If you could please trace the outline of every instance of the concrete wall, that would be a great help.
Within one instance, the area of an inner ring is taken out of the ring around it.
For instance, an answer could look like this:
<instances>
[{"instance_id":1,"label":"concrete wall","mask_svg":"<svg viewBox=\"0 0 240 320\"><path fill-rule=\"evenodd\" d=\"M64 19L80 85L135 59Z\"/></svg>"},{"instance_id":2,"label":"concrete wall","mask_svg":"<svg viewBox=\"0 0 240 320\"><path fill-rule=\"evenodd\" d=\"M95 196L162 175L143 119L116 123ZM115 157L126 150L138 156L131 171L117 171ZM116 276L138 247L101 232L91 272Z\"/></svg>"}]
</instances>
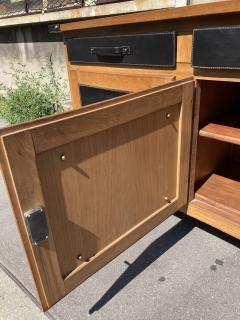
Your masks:
<instances>
[{"instance_id":1,"label":"concrete wall","mask_svg":"<svg viewBox=\"0 0 240 320\"><path fill-rule=\"evenodd\" d=\"M0 27L4 26L26 24L41 23L45 23L53 21L69 21L69 19L85 19L91 17L98 17L108 15L113 15L127 13L150 10L169 7L172 7L180 5L185 5L188 0L127 0L127 2L119 2L111 3L100 5L95 5L87 6L80 8L74 8L66 10L48 11L48 12L25 15L24 18L20 16L12 17L8 19L0 19ZM93 2L92 0L89 0L89 4Z\"/></svg>"},{"instance_id":2,"label":"concrete wall","mask_svg":"<svg viewBox=\"0 0 240 320\"><path fill-rule=\"evenodd\" d=\"M60 71L63 77L67 80L67 72L64 57L64 49L61 34L49 34L48 32L47 25L31 25L33 26L19 27L14 27L2 28L0 32L0 82L1 82L8 86L12 85L11 75L10 77L8 73L12 70L10 65L13 61L17 61L27 65L27 69L33 71L37 71L45 64L46 58L50 53L53 55L54 65L56 70Z\"/></svg>"}]
</instances>

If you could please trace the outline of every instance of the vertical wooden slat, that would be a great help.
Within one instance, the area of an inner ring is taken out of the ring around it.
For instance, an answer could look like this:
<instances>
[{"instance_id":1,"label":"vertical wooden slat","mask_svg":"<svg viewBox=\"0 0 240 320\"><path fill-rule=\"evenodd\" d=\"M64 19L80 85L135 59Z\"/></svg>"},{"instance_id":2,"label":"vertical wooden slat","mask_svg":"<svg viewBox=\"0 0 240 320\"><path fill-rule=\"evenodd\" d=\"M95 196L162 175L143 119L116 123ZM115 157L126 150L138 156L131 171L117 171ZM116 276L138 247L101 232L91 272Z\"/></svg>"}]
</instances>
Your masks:
<instances>
[{"instance_id":1,"label":"vertical wooden slat","mask_svg":"<svg viewBox=\"0 0 240 320\"><path fill-rule=\"evenodd\" d=\"M81 103L79 87L77 75L77 73L76 71L71 69L70 66L70 62L68 61L68 57L66 45L64 45L64 52L66 60L68 74L70 89L71 98L72 106L73 109L77 109L77 108L81 107Z\"/></svg>"},{"instance_id":2,"label":"vertical wooden slat","mask_svg":"<svg viewBox=\"0 0 240 320\"><path fill-rule=\"evenodd\" d=\"M36 165L35 152L31 134L28 132L23 132L16 135L10 135L1 139L1 161L3 173L15 215L18 226L35 282L43 309L46 309L58 301L60 297L64 297L64 287L62 278L59 267L51 231L51 226L49 226L49 239L38 246L33 246L30 241L24 218L24 212L39 206L44 206L44 201Z\"/></svg>"}]
</instances>

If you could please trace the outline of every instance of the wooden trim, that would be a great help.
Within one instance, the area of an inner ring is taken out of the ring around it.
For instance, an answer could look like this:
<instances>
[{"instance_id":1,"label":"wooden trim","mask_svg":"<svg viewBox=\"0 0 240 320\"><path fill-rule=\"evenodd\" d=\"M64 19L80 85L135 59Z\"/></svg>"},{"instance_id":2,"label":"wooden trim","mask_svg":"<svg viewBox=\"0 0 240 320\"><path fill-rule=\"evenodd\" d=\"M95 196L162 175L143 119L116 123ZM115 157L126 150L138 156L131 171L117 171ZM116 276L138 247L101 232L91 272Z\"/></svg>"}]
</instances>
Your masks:
<instances>
[{"instance_id":1,"label":"wooden trim","mask_svg":"<svg viewBox=\"0 0 240 320\"><path fill-rule=\"evenodd\" d=\"M148 113L156 111L171 105L175 105L182 102L182 85L177 85L169 86L163 90L161 86L148 91L141 92L137 94L131 94L126 98L119 102L113 99L103 108L98 107L98 112L96 113L87 110L81 115L79 115L50 124L43 130L40 128L33 129L32 132L36 153L39 153L84 137L107 129L109 128L143 116ZM171 95L169 98L169 91L171 89ZM144 103L140 102L144 97ZM145 108L147 104L149 108Z\"/></svg>"},{"instance_id":2,"label":"wooden trim","mask_svg":"<svg viewBox=\"0 0 240 320\"><path fill-rule=\"evenodd\" d=\"M38 173L36 165L35 152L32 139L30 132L24 132L16 136L9 136L1 139L0 150L2 170L9 194L22 240L30 265L43 309L45 310L58 301L60 297L64 296L65 289L58 262L50 226L49 227L49 239L40 246L33 246L30 241L24 217L24 212L44 204Z\"/></svg>"},{"instance_id":3,"label":"wooden trim","mask_svg":"<svg viewBox=\"0 0 240 320\"><path fill-rule=\"evenodd\" d=\"M197 80L195 87L195 97L193 105L193 114L192 133L192 137L191 146L192 146L190 159L191 159L190 169L189 180L189 201L191 201L194 197L195 176L196 167L197 153L198 134L199 126L199 120L200 106L201 88L200 84Z\"/></svg>"},{"instance_id":4,"label":"wooden trim","mask_svg":"<svg viewBox=\"0 0 240 320\"><path fill-rule=\"evenodd\" d=\"M69 67L68 70L69 80L71 96L72 107L73 109L77 109L77 108L81 107L81 103L80 92L79 88L78 75L77 71L73 70L72 71Z\"/></svg>"},{"instance_id":5,"label":"wooden trim","mask_svg":"<svg viewBox=\"0 0 240 320\"><path fill-rule=\"evenodd\" d=\"M104 65L74 64L70 64L70 69L75 71L80 72L95 74L101 74L105 72L110 75L118 74L127 76L125 75L133 74L136 76L140 75L140 76L144 74L145 75L155 77L159 76L159 74L169 76L169 75L168 71L159 70L159 68L155 69L149 68L143 68L135 67L127 66L129 67L117 65L116 66L112 65L110 66ZM171 74L174 74L175 70L171 70Z\"/></svg>"},{"instance_id":6,"label":"wooden trim","mask_svg":"<svg viewBox=\"0 0 240 320\"><path fill-rule=\"evenodd\" d=\"M103 68L101 73L79 71L75 71L77 75L77 81L76 86L78 89L79 85L86 85L101 88L107 88L107 90L119 90L131 92L137 92L156 87L161 85L165 83L169 83L176 80L176 76L173 74L162 75L160 72L159 75L149 76L146 71L141 73L143 74L136 75L132 72L127 73L129 74L119 74L117 69L114 73L109 73ZM73 105L74 107L74 100Z\"/></svg>"},{"instance_id":7,"label":"wooden trim","mask_svg":"<svg viewBox=\"0 0 240 320\"><path fill-rule=\"evenodd\" d=\"M213 69L195 68L193 69L194 77L197 80L206 80L221 81L236 82L240 82L240 70L221 70Z\"/></svg>"},{"instance_id":8,"label":"wooden trim","mask_svg":"<svg viewBox=\"0 0 240 320\"><path fill-rule=\"evenodd\" d=\"M240 4L238 0L234 0L232 1L227 1L205 4L193 5L184 7L160 9L156 10L129 14L125 15L120 15L112 17L105 17L103 18L63 24L61 26L61 32L87 29L91 28L91 29L95 28L119 25L126 25L149 22L156 21L163 21L168 20L189 18L215 15L231 13L240 13Z\"/></svg>"},{"instance_id":9,"label":"wooden trim","mask_svg":"<svg viewBox=\"0 0 240 320\"><path fill-rule=\"evenodd\" d=\"M178 168L179 171L178 178L182 180L178 180L179 190L179 197L184 198L186 204L188 200L188 193L185 188L189 189L189 181L190 163L191 147L188 148L188 146L191 146L192 134L192 120L194 101L194 90L195 86L194 82L189 82L187 85L183 86L182 100L181 117L180 130L181 132L179 144L179 156L178 163L179 167ZM180 149L187 151L181 154Z\"/></svg>"},{"instance_id":10,"label":"wooden trim","mask_svg":"<svg viewBox=\"0 0 240 320\"><path fill-rule=\"evenodd\" d=\"M156 226L162 222L179 209L181 205L177 198L175 199L175 203L172 203L168 208L167 205L154 213L149 217L112 243L107 247L92 258L90 261L83 264L77 268L70 274L64 280L66 292L70 292L76 287L101 268L122 252L127 249L127 248L153 229ZM185 203L181 204L184 205Z\"/></svg>"},{"instance_id":11,"label":"wooden trim","mask_svg":"<svg viewBox=\"0 0 240 320\"><path fill-rule=\"evenodd\" d=\"M238 145L240 145L240 128L235 128L230 125L229 126L225 125L217 124L213 123L209 123L203 128L199 131L199 135L205 137L213 139L230 143Z\"/></svg>"},{"instance_id":12,"label":"wooden trim","mask_svg":"<svg viewBox=\"0 0 240 320\"><path fill-rule=\"evenodd\" d=\"M69 64L70 66L69 65L70 70L74 70L78 72L91 73L92 75L95 74L101 74L105 72L106 73L110 75L114 75L115 74L127 76L127 75L142 76L144 75L150 77L165 77L170 78L168 77L176 76L176 70L168 70L159 68L154 68L144 67L142 68L130 66L126 67L127 66L119 66L94 65L73 64ZM188 69L186 69L186 63L181 63L181 61L178 67L179 67L181 73L186 75L183 77L190 77L192 74L192 68Z\"/></svg>"},{"instance_id":13,"label":"wooden trim","mask_svg":"<svg viewBox=\"0 0 240 320\"><path fill-rule=\"evenodd\" d=\"M69 61L68 62L68 57L66 45L64 45L64 50L65 60L67 65L68 77L70 89L71 99L73 109L80 107L80 94L78 86L77 72L73 69L71 69L71 65Z\"/></svg>"},{"instance_id":14,"label":"wooden trim","mask_svg":"<svg viewBox=\"0 0 240 320\"><path fill-rule=\"evenodd\" d=\"M219 215L219 210L215 207L205 202L198 199L193 199L189 204L185 212L188 215L199 220L232 236L238 239L240 239L240 231L239 224L230 220L223 216Z\"/></svg>"},{"instance_id":15,"label":"wooden trim","mask_svg":"<svg viewBox=\"0 0 240 320\"><path fill-rule=\"evenodd\" d=\"M45 117L19 124L13 125L0 129L0 137L1 137L13 134L24 131L27 129L32 129L39 128L46 125L56 123L63 120L72 118L87 112L91 112L100 108L104 108L110 106L110 101L104 101L102 102L96 103L83 108L79 108L75 110L72 110L60 113ZM162 90L174 87L193 80L193 76L189 76L184 78L173 83L161 85ZM118 97L111 101L113 104L125 102L127 97L133 99L138 96L142 93L135 93L128 96L124 96ZM153 88L144 91L144 94L149 94L160 88Z\"/></svg>"}]
</instances>

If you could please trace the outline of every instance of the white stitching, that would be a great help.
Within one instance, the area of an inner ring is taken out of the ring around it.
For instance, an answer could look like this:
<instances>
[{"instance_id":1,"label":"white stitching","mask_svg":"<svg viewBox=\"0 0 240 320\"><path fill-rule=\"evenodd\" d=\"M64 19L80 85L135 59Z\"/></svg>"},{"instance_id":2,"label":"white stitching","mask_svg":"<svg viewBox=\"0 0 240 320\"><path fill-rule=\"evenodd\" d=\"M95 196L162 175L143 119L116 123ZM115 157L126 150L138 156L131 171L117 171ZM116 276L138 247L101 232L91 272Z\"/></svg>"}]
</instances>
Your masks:
<instances>
[{"instance_id":1,"label":"white stitching","mask_svg":"<svg viewBox=\"0 0 240 320\"><path fill-rule=\"evenodd\" d=\"M240 32L240 25L234 25L236 26L231 26L215 27L197 28L193 29L192 47L192 56L191 54L192 62L192 67L194 68L205 69L209 69L226 70L240 70L240 67L228 67L218 66L214 67L204 66L197 66L193 65L193 58L194 52L197 52L197 50L194 46L194 34L196 31L213 30L224 30L239 29Z\"/></svg>"}]
</instances>

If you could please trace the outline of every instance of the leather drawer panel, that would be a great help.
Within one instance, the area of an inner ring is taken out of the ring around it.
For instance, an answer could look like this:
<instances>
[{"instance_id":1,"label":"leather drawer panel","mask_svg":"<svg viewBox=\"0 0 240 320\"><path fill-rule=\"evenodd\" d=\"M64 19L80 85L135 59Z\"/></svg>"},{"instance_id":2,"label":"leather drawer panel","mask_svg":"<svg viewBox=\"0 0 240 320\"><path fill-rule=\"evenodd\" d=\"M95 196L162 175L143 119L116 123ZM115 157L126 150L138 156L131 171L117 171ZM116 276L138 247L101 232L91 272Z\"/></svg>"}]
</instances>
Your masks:
<instances>
[{"instance_id":1,"label":"leather drawer panel","mask_svg":"<svg viewBox=\"0 0 240 320\"><path fill-rule=\"evenodd\" d=\"M240 69L240 26L231 26L229 27L221 27L198 29L194 29L193 34L193 42L192 65L194 67L200 68L219 69Z\"/></svg>"},{"instance_id":2,"label":"leather drawer panel","mask_svg":"<svg viewBox=\"0 0 240 320\"><path fill-rule=\"evenodd\" d=\"M95 87L80 85L79 87L81 99L81 105L83 106L110 99L127 94L128 92L117 90L106 89Z\"/></svg>"},{"instance_id":3,"label":"leather drawer panel","mask_svg":"<svg viewBox=\"0 0 240 320\"><path fill-rule=\"evenodd\" d=\"M95 37L73 38L67 40L67 48L69 61L73 63L108 64L157 66L169 68L174 68L176 64L176 37L175 32L163 32L159 33L144 34L130 35L124 35L100 37Z\"/></svg>"}]
</instances>

